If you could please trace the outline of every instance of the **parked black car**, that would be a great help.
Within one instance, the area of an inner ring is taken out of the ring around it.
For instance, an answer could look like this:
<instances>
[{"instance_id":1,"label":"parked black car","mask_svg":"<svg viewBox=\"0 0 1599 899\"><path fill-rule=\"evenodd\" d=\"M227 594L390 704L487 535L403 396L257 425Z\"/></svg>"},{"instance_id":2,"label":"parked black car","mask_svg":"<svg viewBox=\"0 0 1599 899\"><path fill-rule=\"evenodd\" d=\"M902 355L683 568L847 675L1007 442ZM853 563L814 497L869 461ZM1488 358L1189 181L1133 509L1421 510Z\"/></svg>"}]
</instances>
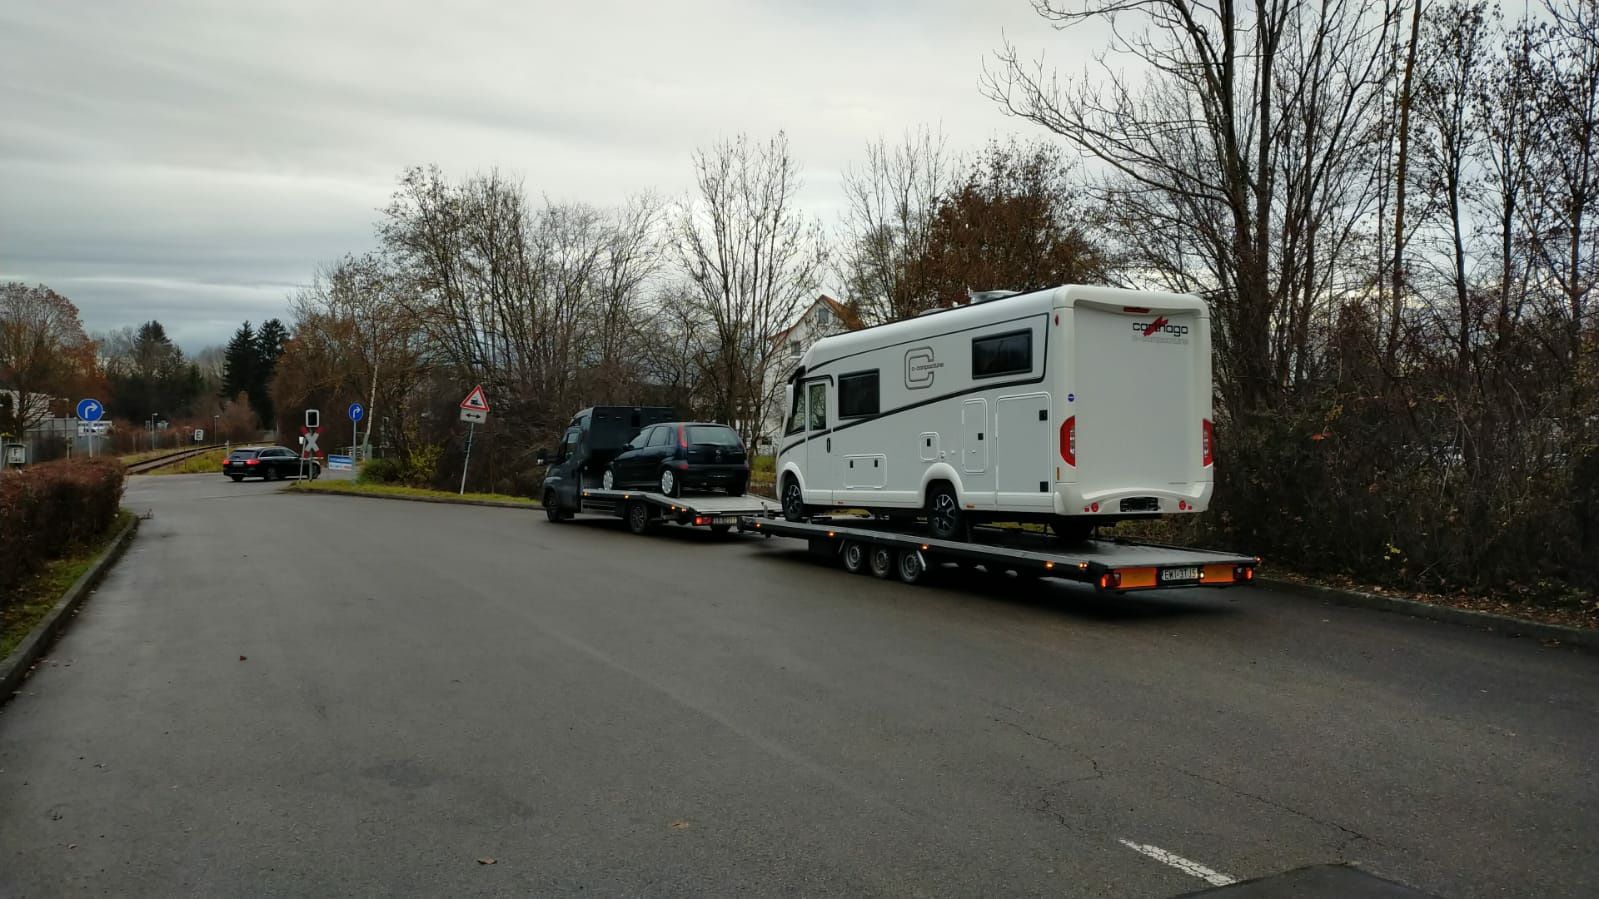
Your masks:
<instances>
[{"instance_id":1,"label":"parked black car","mask_svg":"<svg viewBox=\"0 0 1599 899\"><path fill-rule=\"evenodd\" d=\"M602 477L601 486L607 489L650 489L671 496L679 496L684 489L723 489L735 497L746 492L750 470L746 450L738 434L727 425L695 422L672 422L653 425L644 429L613 459Z\"/></svg>"},{"instance_id":2,"label":"parked black car","mask_svg":"<svg viewBox=\"0 0 1599 899\"><path fill-rule=\"evenodd\" d=\"M311 480L320 477L321 464L313 458L302 462L296 450L284 447L266 447L262 448L244 448L233 450L223 464L221 472L236 482L241 481L246 477L258 477L268 480L305 476Z\"/></svg>"}]
</instances>

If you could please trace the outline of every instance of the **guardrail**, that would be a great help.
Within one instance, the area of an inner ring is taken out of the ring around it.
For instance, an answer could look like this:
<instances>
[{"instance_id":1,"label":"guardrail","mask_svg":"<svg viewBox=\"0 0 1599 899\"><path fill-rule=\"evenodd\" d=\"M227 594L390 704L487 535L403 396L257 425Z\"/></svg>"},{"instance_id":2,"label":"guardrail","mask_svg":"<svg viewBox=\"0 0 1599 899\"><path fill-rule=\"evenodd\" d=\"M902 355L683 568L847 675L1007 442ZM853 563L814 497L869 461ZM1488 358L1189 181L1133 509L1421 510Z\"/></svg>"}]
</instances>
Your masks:
<instances>
[{"instance_id":1,"label":"guardrail","mask_svg":"<svg viewBox=\"0 0 1599 899\"><path fill-rule=\"evenodd\" d=\"M143 460L139 462L127 465L128 474L140 474L155 470L205 453L224 448L226 444L211 444L203 446L184 449L152 459Z\"/></svg>"}]
</instances>

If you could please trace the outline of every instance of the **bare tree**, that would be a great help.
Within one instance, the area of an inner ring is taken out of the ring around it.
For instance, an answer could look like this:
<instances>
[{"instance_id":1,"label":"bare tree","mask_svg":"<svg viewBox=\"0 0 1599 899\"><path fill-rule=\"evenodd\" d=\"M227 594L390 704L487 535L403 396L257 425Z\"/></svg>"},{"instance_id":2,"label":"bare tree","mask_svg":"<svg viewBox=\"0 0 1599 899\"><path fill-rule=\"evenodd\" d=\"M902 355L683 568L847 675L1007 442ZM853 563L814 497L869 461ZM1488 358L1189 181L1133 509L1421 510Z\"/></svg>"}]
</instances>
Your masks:
<instances>
[{"instance_id":1,"label":"bare tree","mask_svg":"<svg viewBox=\"0 0 1599 899\"><path fill-rule=\"evenodd\" d=\"M983 90L1008 111L1054 131L1115 173L1105 194L1113 195L1133 246L1157 250L1156 256L1129 265L1185 266L1175 277L1211 294L1217 320L1218 363L1228 406L1237 412L1267 408L1278 400L1285 349L1272 346L1273 327L1293 329L1293 290L1303 303L1315 295L1304 288L1324 281L1325 261L1304 270L1284 268L1284 261L1304 261L1303 252L1337 245L1323 236L1331 207L1360 209L1369 173L1341 163L1370 137L1364 123L1381 96L1383 49L1394 16L1359 0L1266 0L1245 6L1176 0L1035 0L1035 10L1064 29L1092 21L1113 22L1109 49L1098 58L1098 78L1064 78L1007 42L985 73ZM1130 58L1143 74L1141 83L1131 79L1113 60Z\"/></svg>"},{"instance_id":2,"label":"bare tree","mask_svg":"<svg viewBox=\"0 0 1599 899\"><path fill-rule=\"evenodd\" d=\"M770 338L790 322L816 290L826 257L821 227L798 210L795 199L801 184L799 168L791 156L786 135L781 133L763 144L752 143L745 134L694 152L696 192L681 205L676 217L677 257L680 268L694 288L694 302L710 327L710 339L701 363L701 382L712 412L740 429L746 438L752 440L775 400L768 375L783 353Z\"/></svg>"},{"instance_id":3,"label":"bare tree","mask_svg":"<svg viewBox=\"0 0 1599 899\"><path fill-rule=\"evenodd\" d=\"M929 252L934 216L940 201L955 187L960 160L948 150L945 135L924 125L903 135L899 143L890 146L883 138L868 144L865 162L845 172L843 184L847 205L844 223L845 238L839 263L845 284L864 321L873 324L904 318L932 305L933 288L919 277L923 270L912 264Z\"/></svg>"},{"instance_id":4,"label":"bare tree","mask_svg":"<svg viewBox=\"0 0 1599 899\"><path fill-rule=\"evenodd\" d=\"M0 431L18 438L50 415L50 399L66 392L94 366L93 347L84 332L74 303L44 285L28 286L18 281L0 285Z\"/></svg>"}]
</instances>

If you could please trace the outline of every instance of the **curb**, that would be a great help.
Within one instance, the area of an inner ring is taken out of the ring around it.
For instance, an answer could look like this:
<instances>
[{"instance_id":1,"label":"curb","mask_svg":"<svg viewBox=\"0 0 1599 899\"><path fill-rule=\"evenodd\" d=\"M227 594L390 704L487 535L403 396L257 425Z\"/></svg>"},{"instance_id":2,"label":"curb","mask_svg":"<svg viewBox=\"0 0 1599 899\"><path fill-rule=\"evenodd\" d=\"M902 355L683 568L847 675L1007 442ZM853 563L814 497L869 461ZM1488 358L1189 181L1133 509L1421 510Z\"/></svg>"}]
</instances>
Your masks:
<instances>
[{"instance_id":1,"label":"curb","mask_svg":"<svg viewBox=\"0 0 1599 899\"><path fill-rule=\"evenodd\" d=\"M1256 579L1258 584L1290 593L1339 605L1390 612L1494 631L1513 637L1528 637L1592 649L1599 649L1599 630L1595 630L1534 622L1493 613L1464 609L1357 591L1301 583L1263 576Z\"/></svg>"},{"instance_id":2,"label":"curb","mask_svg":"<svg viewBox=\"0 0 1599 899\"><path fill-rule=\"evenodd\" d=\"M407 496L385 494L314 490L297 490L291 485L283 488L280 492L310 496L332 496L430 503L517 509L527 511L542 511L542 505L534 503L520 503L492 500L456 499L441 497Z\"/></svg>"},{"instance_id":3,"label":"curb","mask_svg":"<svg viewBox=\"0 0 1599 899\"><path fill-rule=\"evenodd\" d=\"M77 581L71 585L51 610L0 664L0 704L9 700L20 687L37 661L45 654L74 611L82 604L103 575L120 556L136 532L140 519L136 516L123 529Z\"/></svg>"}]
</instances>

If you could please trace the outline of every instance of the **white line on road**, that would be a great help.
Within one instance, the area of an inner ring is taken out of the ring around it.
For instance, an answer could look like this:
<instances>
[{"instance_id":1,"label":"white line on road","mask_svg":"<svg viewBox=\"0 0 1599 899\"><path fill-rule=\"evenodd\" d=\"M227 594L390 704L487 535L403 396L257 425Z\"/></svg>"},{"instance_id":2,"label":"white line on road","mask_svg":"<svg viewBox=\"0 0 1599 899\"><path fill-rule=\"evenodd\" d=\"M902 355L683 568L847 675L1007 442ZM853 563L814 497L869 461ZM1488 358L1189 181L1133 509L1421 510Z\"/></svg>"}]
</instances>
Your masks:
<instances>
[{"instance_id":1,"label":"white line on road","mask_svg":"<svg viewBox=\"0 0 1599 899\"><path fill-rule=\"evenodd\" d=\"M1162 863L1177 869L1189 875L1206 881L1214 886L1225 886L1236 882L1236 878L1219 872L1160 848L1152 845L1135 843L1124 839L1119 839L1121 844Z\"/></svg>"}]
</instances>

